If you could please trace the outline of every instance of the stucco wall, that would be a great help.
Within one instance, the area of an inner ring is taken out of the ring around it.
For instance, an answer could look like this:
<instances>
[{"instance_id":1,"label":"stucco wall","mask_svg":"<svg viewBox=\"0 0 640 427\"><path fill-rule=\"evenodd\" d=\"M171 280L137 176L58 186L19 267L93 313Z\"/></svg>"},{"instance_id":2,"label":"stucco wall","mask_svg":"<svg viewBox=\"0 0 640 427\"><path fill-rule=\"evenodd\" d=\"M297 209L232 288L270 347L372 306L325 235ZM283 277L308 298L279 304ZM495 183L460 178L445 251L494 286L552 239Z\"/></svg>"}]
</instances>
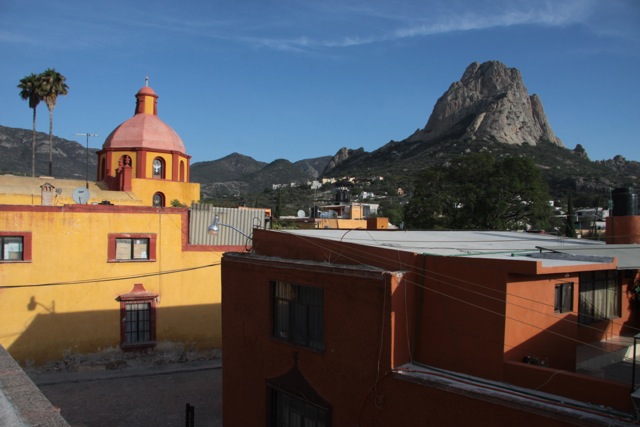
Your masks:
<instances>
[{"instance_id":1,"label":"stucco wall","mask_svg":"<svg viewBox=\"0 0 640 427\"><path fill-rule=\"evenodd\" d=\"M344 421L333 425L356 425L357 405L365 399L369 389L375 385L378 378L390 371L391 309L391 277L378 271L356 268L348 271L349 283L345 282L344 271L311 263L299 266L266 264L243 257L225 255L223 259L223 330L224 342L223 363L225 371L223 379L224 424L243 426L265 425L266 407L266 381L288 372L294 365L294 353L298 353L298 367L303 376L318 394L331 402L334 419ZM315 351L272 338L271 296L269 284L270 280L279 280L295 284L319 286L324 290L324 350ZM247 402L251 402L251 410L247 410Z\"/></svg>"},{"instance_id":2,"label":"stucco wall","mask_svg":"<svg viewBox=\"0 0 640 427\"><path fill-rule=\"evenodd\" d=\"M32 236L32 260L23 262L0 263L0 324L4 327L0 342L21 363L37 363L60 358L64 352L90 352L120 345L120 306L117 297L131 291L135 283L142 283L147 291L158 294L157 315L157 340L181 341L203 347L221 346L220 311L220 253L210 246L186 247L188 231L187 209L167 208L163 209L94 205L72 205L61 207L0 206L0 231L30 232ZM141 233L155 236L157 243L155 261L109 262L109 235L114 233Z\"/></svg>"}]
</instances>

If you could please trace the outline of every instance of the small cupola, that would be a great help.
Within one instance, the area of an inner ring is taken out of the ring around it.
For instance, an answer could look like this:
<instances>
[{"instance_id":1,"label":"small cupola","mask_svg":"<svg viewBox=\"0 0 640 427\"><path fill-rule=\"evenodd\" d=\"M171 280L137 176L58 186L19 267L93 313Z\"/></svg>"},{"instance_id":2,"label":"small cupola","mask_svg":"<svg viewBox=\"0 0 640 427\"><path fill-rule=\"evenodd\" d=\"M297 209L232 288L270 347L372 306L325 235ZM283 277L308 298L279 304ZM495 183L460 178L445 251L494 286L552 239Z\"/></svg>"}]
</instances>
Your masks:
<instances>
[{"instance_id":1,"label":"small cupola","mask_svg":"<svg viewBox=\"0 0 640 427\"><path fill-rule=\"evenodd\" d=\"M148 114L157 115L157 101L158 97L154 91L148 85L148 76L145 80L145 86L139 90L136 95L136 107L135 114Z\"/></svg>"}]
</instances>

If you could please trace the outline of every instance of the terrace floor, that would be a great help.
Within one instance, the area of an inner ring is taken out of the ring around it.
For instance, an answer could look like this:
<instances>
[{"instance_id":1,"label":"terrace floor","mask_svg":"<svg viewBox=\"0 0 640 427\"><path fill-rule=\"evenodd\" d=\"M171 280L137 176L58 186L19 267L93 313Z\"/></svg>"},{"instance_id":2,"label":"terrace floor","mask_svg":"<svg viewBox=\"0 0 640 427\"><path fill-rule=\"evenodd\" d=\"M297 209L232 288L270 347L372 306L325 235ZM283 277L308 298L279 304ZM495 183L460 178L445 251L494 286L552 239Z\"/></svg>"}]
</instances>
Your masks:
<instances>
[{"instance_id":1,"label":"terrace floor","mask_svg":"<svg viewBox=\"0 0 640 427\"><path fill-rule=\"evenodd\" d=\"M632 378L634 367L634 336L615 336L606 340L579 346L576 351L576 372L618 382L629 383L630 390L632 386ZM636 340L636 345L635 388L640 387L640 333Z\"/></svg>"}]
</instances>

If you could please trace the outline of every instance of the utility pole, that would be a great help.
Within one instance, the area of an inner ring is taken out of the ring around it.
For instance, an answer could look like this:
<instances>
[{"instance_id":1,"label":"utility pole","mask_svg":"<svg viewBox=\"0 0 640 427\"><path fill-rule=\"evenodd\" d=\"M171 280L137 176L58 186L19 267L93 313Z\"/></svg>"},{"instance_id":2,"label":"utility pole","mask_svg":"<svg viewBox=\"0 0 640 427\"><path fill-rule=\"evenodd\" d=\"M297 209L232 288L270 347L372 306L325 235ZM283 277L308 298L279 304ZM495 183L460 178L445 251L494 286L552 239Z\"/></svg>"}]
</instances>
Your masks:
<instances>
[{"instance_id":1,"label":"utility pole","mask_svg":"<svg viewBox=\"0 0 640 427\"><path fill-rule=\"evenodd\" d=\"M94 137L98 136L97 134L87 133L76 133L76 135L81 136L86 136L86 187L88 190L88 185L89 165L89 137Z\"/></svg>"}]
</instances>

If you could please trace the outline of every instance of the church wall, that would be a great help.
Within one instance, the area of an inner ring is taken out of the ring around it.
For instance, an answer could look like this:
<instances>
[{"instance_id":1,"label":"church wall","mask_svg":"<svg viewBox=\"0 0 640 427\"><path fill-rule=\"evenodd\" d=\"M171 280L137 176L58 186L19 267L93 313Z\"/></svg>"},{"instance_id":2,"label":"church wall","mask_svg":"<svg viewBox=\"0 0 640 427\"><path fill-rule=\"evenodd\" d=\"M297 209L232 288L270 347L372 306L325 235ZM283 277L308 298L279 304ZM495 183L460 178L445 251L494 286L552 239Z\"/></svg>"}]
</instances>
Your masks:
<instances>
[{"instance_id":1,"label":"church wall","mask_svg":"<svg viewBox=\"0 0 640 427\"><path fill-rule=\"evenodd\" d=\"M143 205L152 206L153 202L153 195L157 192L161 192L165 197L165 206L171 206L171 201L176 199L186 206L190 206L192 202L198 202L200 199L200 184L196 183L185 183L154 179L132 179L132 192L138 198L143 201Z\"/></svg>"}]
</instances>

